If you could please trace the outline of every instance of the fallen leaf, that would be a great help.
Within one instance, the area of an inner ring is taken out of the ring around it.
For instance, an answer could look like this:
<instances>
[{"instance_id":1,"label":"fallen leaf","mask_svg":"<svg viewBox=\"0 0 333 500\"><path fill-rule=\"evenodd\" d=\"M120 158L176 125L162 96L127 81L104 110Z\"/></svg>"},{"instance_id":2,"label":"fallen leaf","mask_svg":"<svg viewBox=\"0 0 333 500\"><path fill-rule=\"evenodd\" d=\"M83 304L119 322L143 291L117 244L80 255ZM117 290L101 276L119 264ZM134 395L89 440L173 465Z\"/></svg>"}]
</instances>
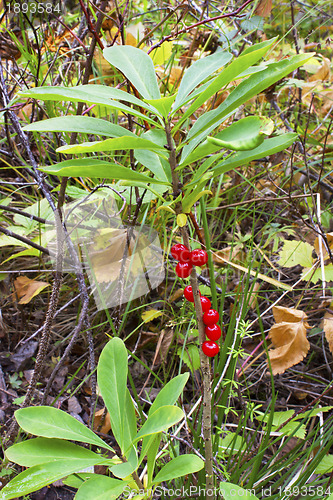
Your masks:
<instances>
[{"instance_id":1,"label":"fallen leaf","mask_svg":"<svg viewBox=\"0 0 333 500\"><path fill-rule=\"evenodd\" d=\"M323 63L320 67L318 71L310 77L309 77L308 81L310 82L318 80L324 81L330 79L330 60L327 58L323 57Z\"/></svg>"},{"instance_id":2,"label":"fallen leaf","mask_svg":"<svg viewBox=\"0 0 333 500\"><path fill-rule=\"evenodd\" d=\"M272 0L260 0L255 10L255 14L262 17L267 17L271 14L272 6Z\"/></svg>"},{"instance_id":3,"label":"fallen leaf","mask_svg":"<svg viewBox=\"0 0 333 500\"><path fill-rule=\"evenodd\" d=\"M332 253L333 253L333 233L327 233L325 234L327 241L327 242ZM320 256L320 248L319 243L319 239L318 236L315 240L314 245L315 250L318 256ZM322 250L324 259L326 259L330 256L329 255L325 247L325 245L323 241L322 244Z\"/></svg>"},{"instance_id":4,"label":"fallen leaf","mask_svg":"<svg viewBox=\"0 0 333 500\"><path fill-rule=\"evenodd\" d=\"M154 309L150 309L148 310L143 312L141 316L145 324L159 317L163 314L162 312Z\"/></svg>"},{"instance_id":5,"label":"fallen leaf","mask_svg":"<svg viewBox=\"0 0 333 500\"><path fill-rule=\"evenodd\" d=\"M306 321L307 317L303 311L295 309L278 306L273 307L273 313L276 324L272 326L269 335L275 348L270 350L269 354L273 375L284 373L289 368L297 364L304 359L310 349L310 345L306 337L306 330L310 327Z\"/></svg>"},{"instance_id":6,"label":"fallen leaf","mask_svg":"<svg viewBox=\"0 0 333 500\"><path fill-rule=\"evenodd\" d=\"M95 412L93 427L95 431L98 429L101 423L105 408L103 408ZM100 432L107 435L111 428L110 416L109 412L107 412L103 423L100 429Z\"/></svg>"},{"instance_id":7,"label":"fallen leaf","mask_svg":"<svg viewBox=\"0 0 333 500\"><path fill-rule=\"evenodd\" d=\"M323 322L322 325L325 335L327 341L329 345L330 352L333 354L333 314L327 311L324 316Z\"/></svg>"},{"instance_id":8,"label":"fallen leaf","mask_svg":"<svg viewBox=\"0 0 333 500\"><path fill-rule=\"evenodd\" d=\"M16 278L14 282L15 291L19 300L19 304L26 304L28 303L45 288L50 285L49 283L28 279L30 278L23 276L19 276L21 277Z\"/></svg>"},{"instance_id":9,"label":"fallen leaf","mask_svg":"<svg viewBox=\"0 0 333 500\"><path fill-rule=\"evenodd\" d=\"M313 248L310 244L305 242L293 240L285 240L282 248L279 253L279 257L280 257L278 262L281 267L293 267L297 265L301 265L303 267L311 267L313 264L313 260L312 256Z\"/></svg>"},{"instance_id":10,"label":"fallen leaf","mask_svg":"<svg viewBox=\"0 0 333 500\"><path fill-rule=\"evenodd\" d=\"M245 254L241 247L236 245L237 246L230 247L232 246L227 247L212 254L214 264L215 263L221 265L226 265L226 261L236 262L243 263L245 260Z\"/></svg>"}]
</instances>

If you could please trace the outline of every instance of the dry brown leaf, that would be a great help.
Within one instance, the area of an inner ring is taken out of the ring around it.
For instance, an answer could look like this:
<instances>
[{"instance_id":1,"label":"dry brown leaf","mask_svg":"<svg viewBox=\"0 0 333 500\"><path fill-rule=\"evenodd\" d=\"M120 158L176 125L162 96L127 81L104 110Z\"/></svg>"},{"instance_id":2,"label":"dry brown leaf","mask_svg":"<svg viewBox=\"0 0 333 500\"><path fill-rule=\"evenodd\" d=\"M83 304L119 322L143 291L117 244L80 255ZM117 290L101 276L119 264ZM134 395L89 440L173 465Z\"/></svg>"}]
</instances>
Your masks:
<instances>
[{"instance_id":1,"label":"dry brown leaf","mask_svg":"<svg viewBox=\"0 0 333 500\"><path fill-rule=\"evenodd\" d=\"M180 299L183 295L183 289L179 288L181 289L176 290L168 299L169 303L171 303Z\"/></svg>"},{"instance_id":2,"label":"dry brown leaf","mask_svg":"<svg viewBox=\"0 0 333 500\"><path fill-rule=\"evenodd\" d=\"M245 254L243 250L239 246L235 246L233 247L229 246L212 254L213 262L220 265L226 265L226 261L239 262L241 263L245 261Z\"/></svg>"},{"instance_id":3,"label":"dry brown leaf","mask_svg":"<svg viewBox=\"0 0 333 500\"><path fill-rule=\"evenodd\" d=\"M322 326L325 334L326 339L329 345L330 352L333 354L333 314L327 311L324 316L323 322Z\"/></svg>"},{"instance_id":4,"label":"dry brown leaf","mask_svg":"<svg viewBox=\"0 0 333 500\"><path fill-rule=\"evenodd\" d=\"M273 308L273 312L276 323L270 330L269 336L276 348L269 351L269 357L274 375L283 373L289 368L297 364L302 361L309 351L310 345L306 337L306 330L310 327L306 321L307 317L303 311L295 309L278 306Z\"/></svg>"},{"instance_id":5,"label":"dry brown leaf","mask_svg":"<svg viewBox=\"0 0 333 500\"><path fill-rule=\"evenodd\" d=\"M276 306L274 307L273 308L273 312L274 318L276 323L287 322L296 323L307 318L306 314L303 311L292 308L288 308L280 306Z\"/></svg>"},{"instance_id":6,"label":"dry brown leaf","mask_svg":"<svg viewBox=\"0 0 333 500\"><path fill-rule=\"evenodd\" d=\"M332 253L333 251L333 233L326 233L326 235L325 235L329 246L331 250ZM319 240L318 236L315 240L314 245L315 250L318 256L320 255ZM328 258L329 256L324 244L324 242L322 246L323 255L324 259Z\"/></svg>"},{"instance_id":7,"label":"dry brown leaf","mask_svg":"<svg viewBox=\"0 0 333 500\"><path fill-rule=\"evenodd\" d=\"M325 81L330 79L330 60L327 58L323 58L323 63L320 67L317 72L310 77L308 79L309 82L316 81L316 80Z\"/></svg>"},{"instance_id":8,"label":"dry brown leaf","mask_svg":"<svg viewBox=\"0 0 333 500\"><path fill-rule=\"evenodd\" d=\"M101 423L104 412L104 408L101 409L95 412L95 415L93 427L95 431L98 429ZM109 412L107 412L104 421L103 425L101 426L100 430L103 434L107 434L110 431L111 427L110 417Z\"/></svg>"},{"instance_id":9,"label":"dry brown leaf","mask_svg":"<svg viewBox=\"0 0 333 500\"><path fill-rule=\"evenodd\" d=\"M260 0L255 10L255 14L262 17L267 17L271 14L272 6L272 0Z\"/></svg>"},{"instance_id":10,"label":"dry brown leaf","mask_svg":"<svg viewBox=\"0 0 333 500\"><path fill-rule=\"evenodd\" d=\"M25 276L21 276L14 280L14 285L17 296L19 300L19 304L26 304L28 303L45 288L50 284L46 282L32 280Z\"/></svg>"}]
</instances>

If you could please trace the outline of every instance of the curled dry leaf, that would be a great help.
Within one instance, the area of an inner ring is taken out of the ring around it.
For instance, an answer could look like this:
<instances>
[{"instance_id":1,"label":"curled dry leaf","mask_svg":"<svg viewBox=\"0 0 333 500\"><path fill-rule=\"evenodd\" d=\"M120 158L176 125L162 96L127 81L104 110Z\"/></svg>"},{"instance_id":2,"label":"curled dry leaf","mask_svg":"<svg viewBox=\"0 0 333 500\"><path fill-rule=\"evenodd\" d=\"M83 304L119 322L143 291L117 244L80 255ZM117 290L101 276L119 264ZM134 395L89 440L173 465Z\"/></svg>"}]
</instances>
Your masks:
<instances>
[{"instance_id":1,"label":"curled dry leaf","mask_svg":"<svg viewBox=\"0 0 333 500\"><path fill-rule=\"evenodd\" d=\"M26 304L28 303L45 288L50 285L49 283L40 281L32 280L25 276L21 276L14 280L14 285L17 296L19 300L19 304Z\"/></svg>"},{"instance_id":2,"label":"curled dry leaf","mask_svg":"<svg viewBox=\"0 0 333 500\"><path fill-rule=\"evenodd\" d=\"M103 434L108 434L111 428L110 416L109 412L106 412L105 417L104 419L103 417L105 408L103 408L95 412L93 427L95 431L99 428L100 424L102 423L100 430ZM103 418L103 423L102 421Z\"/></svg>"},{"instance_id":3,"label":"curled dry leaf","mask_svg":"<svg viewBox=\"0 0 333 500\"><path fill-rule=\"evenodd\" d=\"M289 368L297 364L302 361L309 351L310 345L306 337L306 330L310 327L306 321L307 317L305 313L299 310L277 306L273 308L273 313L276 323L270 330L269 336L276 348L269 351L269 357L274 375L283 373Z\"/></svg>"},{"instance_id":4,"label":"curled dry leaf","mask_svg":"<svg viewBox=\"0 0 333 500\"><path fill-rule=\"evenodd\" d=\"M333 314L327 311L324 316L323 322L322 325L325 335L327 341L329 345L330 352L333 354Z\"/></svg>"},{"instance_id":5,"label":"curled dry leaf","mask_svg":"<svg viewBox=\"0 0 333 500\"><path fill-rule=\"evenodd\" d=\"M267 17L271 14L272 6L272 0L259 0L259 2L255 10L255 14L262 17Z\"/></svg>"}]
</instances>

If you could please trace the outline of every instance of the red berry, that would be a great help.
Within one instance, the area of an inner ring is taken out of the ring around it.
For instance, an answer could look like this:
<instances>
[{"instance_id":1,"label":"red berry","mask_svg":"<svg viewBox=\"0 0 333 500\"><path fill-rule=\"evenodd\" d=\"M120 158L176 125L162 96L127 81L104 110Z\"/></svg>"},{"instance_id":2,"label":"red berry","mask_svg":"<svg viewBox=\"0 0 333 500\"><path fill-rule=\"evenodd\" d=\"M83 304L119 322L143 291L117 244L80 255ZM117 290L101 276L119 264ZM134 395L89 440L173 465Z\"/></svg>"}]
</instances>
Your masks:
<instances>
[{"instance_id":1,"label":"red berry","mask_svg":"<svg viewBox=\"0 0 333 500\"><path fill-rule=\"evenodd\" d=\"M184 298L190 302L194 302L194 298L193 293L192 286L188 285L190 286L186 286L183 293L184 293Z\"/></svg>"},{"instance_id":2,"label":"red berry","mask_svg":"<svg viewBox=\"0 0 333 500\"><path fill-rule=\"evenodd\" d=\"M219 347L217 343L211 340L207 341L204 341L202 345L202 350L205 355L209 357L213 357L217 355L219 351Z\"/></svg>"},{"instance_id":3,"label":"red berry","mask_svg":"<svg viewBox=\"0 0 333 500\"><path fill-rule=\"evenodd\" d=\"M201 249L194 249L190 254L189 259L191 263L192 264L196 266L204 266L208 261L208 255L206 251Z\"/></svg>"},{"instance_id":4,"label":"red berry","mask_svg":"<svg viewBox=\"0 0 333 500\"><path fill-rule=\"evenodd\" d=\"M200 298L202 310L203 313L207 312L211 307L211 301L206 297L203 296L201 297Z\"/></svg>"},{"instance_id":5,"label":"red berry","mask_svg":"<svg viewBox=\"0 0 333 500\"><path fill-rule=\"evenodd\" d=\"M183 278L188 278L191 273L192 269L192 265L188 262L179 262L176 267L176 273L178 277Z\"/></svg>"},{"instance_id":6,"label":"red berry","mask_svg":"<svg viewBox=\"0 0 333 500\"><path fill-rule=\"evenodd\" d=\"M179 243L174 245L171 248L171 253L173 257L177 260L181 262L189 262L190 258L190 252L188 248L184 245Z\"/></svg>"},{"instance_id":7,"label":"red berry","mask_svg":"<svg viewBox=\"0 0 333 500\"><path fill-rule=\"evenodd\" d=\"M205 327L205 331L206 335L210 340L214 341L218 340L221 336L221 328L216 324L212 324L214 325L207 326Z\"/></svg>"},{"instance_id":8,"label":"red berry","mask_svg":"<svg viewBox=\"0 0 333 500\"><path fill-rule=\"evenodd\" d=\"M203 321L206 326L210 326L217 323L219 320L219 314L216 310L212 309L209 309L208 311L204 313L203 317Z\"/></svg>"}]
</instances>

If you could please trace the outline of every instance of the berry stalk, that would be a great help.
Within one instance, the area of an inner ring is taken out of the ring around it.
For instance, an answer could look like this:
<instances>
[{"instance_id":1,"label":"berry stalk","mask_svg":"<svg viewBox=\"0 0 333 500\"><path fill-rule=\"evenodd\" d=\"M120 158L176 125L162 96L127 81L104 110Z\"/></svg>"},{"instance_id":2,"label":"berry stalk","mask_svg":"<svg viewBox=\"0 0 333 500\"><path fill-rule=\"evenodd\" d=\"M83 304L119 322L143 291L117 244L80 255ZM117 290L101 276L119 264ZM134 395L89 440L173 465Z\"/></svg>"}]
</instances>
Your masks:
<instances>
[{"instance_id":1,"label":"berry stalk","mask_svg":"<svg viewBox=\"0 0 333 500\"><path fill-rule=\"evenodd\" d=\"M195 264L189 274L193 293L195 312L198 326L200 349L199 348L200 357L200 361L203 383L203 408L202 431L204 440L205 452L206 491L206 500L214 500L213 454L212 447L212 420L211 397L211 371L209 358L204 353L201 347L206 340L205 333L205 326L203 322L203 316L198 283L195 267ZM169 153L169 162L172 174L172 182L175 198L179 193L179 186L180 186L178 174L176 171L177 164L175 148L171 133L170 122L166 120L165 127ZM181 229L183 243L189 250L190 246L188 228L184 225ZM182 213L181 203L176 205L175 210L177 215Z\"/></svg>"}]
</instances>

